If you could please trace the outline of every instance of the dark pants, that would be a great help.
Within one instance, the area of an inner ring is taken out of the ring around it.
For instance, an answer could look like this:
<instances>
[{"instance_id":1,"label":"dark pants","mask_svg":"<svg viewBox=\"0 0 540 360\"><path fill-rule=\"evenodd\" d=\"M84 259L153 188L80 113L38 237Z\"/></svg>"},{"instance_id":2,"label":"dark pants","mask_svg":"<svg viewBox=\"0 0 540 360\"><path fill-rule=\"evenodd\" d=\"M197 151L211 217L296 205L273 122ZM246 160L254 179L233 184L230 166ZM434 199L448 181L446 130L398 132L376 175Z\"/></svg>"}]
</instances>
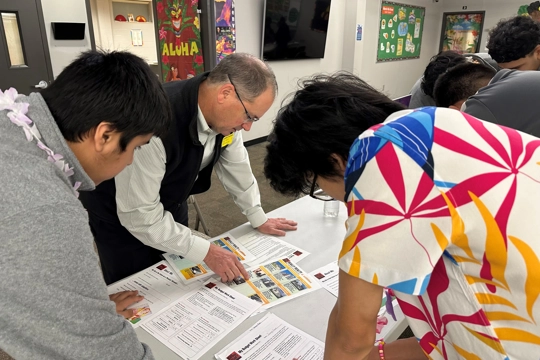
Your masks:
<instances>
[{"instance_id":1,"label":"dark pants","mask_svg":"<svg viewBox=\"0 0 540 360\"><path fill-rule=\"evenodd\" d=\"M162 260L163 251L148 246L144 244L132 235L128 230L118 223L116 224L100 220L94 216L90 216L90 225L98 250L101 266L106 284L108 285L124 278L147 268ZM178 206L177 211L171 212L176 222L186 226L188 225L188 210L187 203L185 202Z\"/></svg>"}]
</instances>

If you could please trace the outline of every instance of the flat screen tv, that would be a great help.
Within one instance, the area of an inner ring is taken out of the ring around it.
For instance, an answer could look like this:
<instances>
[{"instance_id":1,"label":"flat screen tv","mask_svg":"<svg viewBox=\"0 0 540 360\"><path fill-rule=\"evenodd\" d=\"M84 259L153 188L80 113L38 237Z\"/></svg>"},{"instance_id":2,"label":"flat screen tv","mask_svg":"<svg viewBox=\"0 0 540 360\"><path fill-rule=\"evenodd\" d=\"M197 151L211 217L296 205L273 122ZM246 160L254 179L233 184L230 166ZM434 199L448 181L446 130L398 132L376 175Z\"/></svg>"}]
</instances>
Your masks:
<instances>
[{"instance_id":1,"label":"flat screen tv","mask_svg":"<svg viewBox=\"0 0 540 360\"><path fill-rule=\"evenodd\" d=\"M264 10L262 49L262 58L266 60L286 60L303 59L324 58L331 4L331 0L266 0Z\"/></svg>"}]
</instances>

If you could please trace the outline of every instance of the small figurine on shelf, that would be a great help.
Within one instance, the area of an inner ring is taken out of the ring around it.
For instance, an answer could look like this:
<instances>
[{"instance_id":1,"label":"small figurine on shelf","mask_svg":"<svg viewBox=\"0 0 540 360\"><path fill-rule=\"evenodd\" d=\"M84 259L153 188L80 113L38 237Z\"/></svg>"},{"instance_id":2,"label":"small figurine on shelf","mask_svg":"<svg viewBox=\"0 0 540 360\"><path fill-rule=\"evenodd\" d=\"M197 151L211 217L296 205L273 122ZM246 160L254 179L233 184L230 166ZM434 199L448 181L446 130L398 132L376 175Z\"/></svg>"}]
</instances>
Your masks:
<instances>
[{"instance_id":1,"label":"small figurine on shelf","mask_svg":"<svg viewBox=\"0 0 540 360\"><path fill-rule=\"evenodd\" d=\"M128 14L127 19L128 17L128 22L135 22L134 15L132 14Z\"/></svg>"}]
</instances>

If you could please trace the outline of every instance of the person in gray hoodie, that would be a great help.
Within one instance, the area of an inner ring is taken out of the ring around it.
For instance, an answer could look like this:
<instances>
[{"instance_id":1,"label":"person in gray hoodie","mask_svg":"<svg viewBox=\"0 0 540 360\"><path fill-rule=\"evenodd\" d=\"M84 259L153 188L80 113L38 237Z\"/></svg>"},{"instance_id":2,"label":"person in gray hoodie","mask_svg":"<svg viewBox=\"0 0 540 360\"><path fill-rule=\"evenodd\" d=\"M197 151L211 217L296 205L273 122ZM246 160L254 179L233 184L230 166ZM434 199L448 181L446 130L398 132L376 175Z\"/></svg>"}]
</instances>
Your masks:
<instances>
[{"instance_id":1,"label":"person in gray hoodie","mask_svg":"<svg viewBox=\"0 0 540 360\"><path fill-rule=\"evenodd\" d=\"M131 326L119 313L124 305L117 299L118 306L109 298L94 249L87 213L77 198L78 192L93 190L96 184L113 177L132 161L134 150L148 142L153 135L158 136L166 132L172 118L167 99L156 77L145 62L136 56L125 52L106 53L91 51L83 54L65 69L49 87L40 93L21 95L13 88L0 92L0 194L0 287L0 348L17 359L153 359L150 349L138 340Z\"/></svg>"}]
</instances>

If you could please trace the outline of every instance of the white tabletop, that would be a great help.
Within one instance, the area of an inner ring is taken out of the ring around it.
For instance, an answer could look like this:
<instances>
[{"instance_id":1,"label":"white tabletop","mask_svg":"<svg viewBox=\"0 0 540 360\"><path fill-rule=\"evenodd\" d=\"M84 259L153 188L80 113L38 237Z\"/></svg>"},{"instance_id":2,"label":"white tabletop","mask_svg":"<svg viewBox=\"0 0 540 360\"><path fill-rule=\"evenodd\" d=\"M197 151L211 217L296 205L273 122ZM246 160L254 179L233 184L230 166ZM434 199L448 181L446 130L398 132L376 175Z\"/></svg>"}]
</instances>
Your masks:
<instances>
[{"instance_id":1,"label":"white tabletop","mask_svg":"<svg viewBox=\"0 0 540 360\"><path fill-rule=\"evenodd\" d=\"M345 232L344 224L347 218L346 206L341 203L338 217L334 218L323 217L323 202L306 196L268 213L268 217L284 217L298 222L298 230L287 234L283 239L311 253L308 257L297 264L308 273L336 260L340 251ZM336 301L335 297L323 288L314 292L274 307L269 311L280 317L294 326L319 339L324 342L326 332L328 317ZM212 360L217 352L230 343L267 313L263 312L246 320L225 337L200 359L204 360ZM140 340L150 346L156 359L163 360L182 359L139 326L136 332ZM407 325L399 308L396 305L395 310L398 319L397 323L390 319L389 324L383 329L385 341L394 341L404 331ZM228 232L234 237L239 238L254 229L247 223Z\"/></svg>"}]
</instances>

